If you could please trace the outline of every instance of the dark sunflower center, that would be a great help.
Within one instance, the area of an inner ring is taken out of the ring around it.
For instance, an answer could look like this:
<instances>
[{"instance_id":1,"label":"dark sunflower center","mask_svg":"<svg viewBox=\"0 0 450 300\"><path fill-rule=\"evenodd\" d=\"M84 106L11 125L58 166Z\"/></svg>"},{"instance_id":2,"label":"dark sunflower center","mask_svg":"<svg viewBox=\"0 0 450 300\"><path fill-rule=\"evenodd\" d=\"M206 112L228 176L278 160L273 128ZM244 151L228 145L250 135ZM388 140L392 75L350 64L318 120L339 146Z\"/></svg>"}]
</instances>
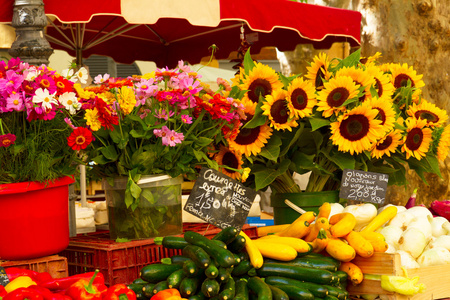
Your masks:
<instances>
[{"instance_id":1,"label":"dark sunflower center","mask_svg":"<svg viewBox=\"0 0 450 300\"><path fill-rule=\"evenodd\" d=\"M408 80L411 81L411 87L414 87L414 82L408 75L404 74L398 74L400 75L396 76L394 83L394 85L396 89L402 87L406 87L408 83Z\"/></svg>"},{"instance_id":2,"label":"dark sunflower center","mask_svg":"<svg viewBox=\"0 0 450 300\"><path fill-rule=\"evenodd\" d=\"M376 149L381 151L386 149L390 147L392 144L393 140L391 136L387 136L384 141L376 146Z\"/></svg>"},{"instance_id":3,"label":"dark sunflower center","mask_svg":"<svg viewBox=\"0 0 450 300\"><path fill-rule=\"evenodd\" d=\"M352 141L356 141L361 139L365 137L369 131L369 121L366 116L357 114L359 115L351 115L341 123L340 128L340 132L343 137L348 140Z\"/></svg>"},{"instance_id":4,"label":"dark sunflower center","mask_svg":"<svg viewBox=\"0 0 450 300\"><path fill-rule=\"evenodd\" d=\"M285 99L279 99L274 102L271 107L270 112L271 115L274 121L279 124L284 124L287 122L289 115L289 111L286 105L286 103Z\"/></svg>"},{"instance_id":5,"label":"dark sunflower center","mask_svg":"<svg viewBox=\"0 0 450 300\"><path fill-rule=\"evenodd\" d=\"M420 110L415 113L415 116L417 119L422 118L420 119L425 119L429 122L437 123L439 121L439 117L435 114L429 111L424 110Z\"/></svg>"},{"instance_id":6,"label":"dark sunflower center","mask_svg":"<svg viewBox=\"0 0 450 300\"><path fill-rule=\"evenodd\" d=\"M308 103L308 98L307 94L303 89L299 88L298 88L294 90L291 96L292 105L293 105L295 109L300 110L302 110L306 108Z\"/></svg>"},{"instance_id":7,"label":"dark sunflower center","mask_svg":"<svg viewBox=\"0 0 450 300\"><path fill-rule=\"evenodd\" d=\"M259 102L259 96L263 97L267 95L272 93L272 87L269 81L265 79L261 78L258 78L251 83L249 87L248 96L251 101L255 103Z\"/></svg>"},{"instance_id":8,"label":"dark sunflower center","mask_svg":"<svg viewBox=\"0 0 450 300\"><path fill-rule=\"evenodd\" d=\"M254 143L258 138L261 130L259 126L254 128L248 129L250 128L245 128L241 129L239 133L235 139L235 142L240 145L250 145Z\"/></svg>"},{"instance_id":9,"label":"dark sunflower center","mask_svg":"<svg viewBox=\"0 0 450 300\"><path fill-rule=\"evenodd\" d=\"M231 152L226 152L223 157L222 162L222 164L232 168L237 169L239 168L239 162L236 156Z\"/></svg>"},{"instance_id":10,"label":"dark sunflower center","mask_svg":"<svg viewBox=\"0 0 450 300\"><path fill-rule=\"evenodd\" d=\"M421 146L423 139L423 133L421 129L417 128L413 128L407 135L406 144L409 149L413 151L417 150Z\"/></svg>"},{"instance_id":11,"label":"dark sunflower center","mask_svg":"<svg viewBox=\"0 0 450 300\"><path fill-rule=\"evenodd\" d=\"M327 102L330 107L338 107L342 105L348 98L349 96L349 92L346 88L340 87L338 87L331 91L327 98Z\"/></svg>"},{"instance_id":12,"label":"dark sunflower center","mask_svg":"<svg viewBox=\"0 0 450 300\"><path fill-rule=\"evenodd\" d=\"M386 121L386 116L385 111L379 108L373 108L376 109L378 111L377 118L377 119L382 121L381 125L384 125Z\"/></svg>"},{"instance_id":13,"label":"dark sunflower center","mask_svg":"<svg viewBox=\"0 0 450 300\"><path fill-rule=\"evenodd\" d=\"M381 97L383 93L384 92L383 87L379 79L375 78L375 86L374 86L377 91L379 97Z\"/></svg>"},{"instance_id":14,"label":"dark sunflower center","mask_svg":"<svg viewBox=\"0 0 450 300\"><path fill-rule=\"evenodd\" d=\"M323 73L322 68L323 66L324 68L323 64L322 66L320 66L317 72L315 80L315 87L318 88L323 86L324 71Z\"/></svg>"}]
</instances>

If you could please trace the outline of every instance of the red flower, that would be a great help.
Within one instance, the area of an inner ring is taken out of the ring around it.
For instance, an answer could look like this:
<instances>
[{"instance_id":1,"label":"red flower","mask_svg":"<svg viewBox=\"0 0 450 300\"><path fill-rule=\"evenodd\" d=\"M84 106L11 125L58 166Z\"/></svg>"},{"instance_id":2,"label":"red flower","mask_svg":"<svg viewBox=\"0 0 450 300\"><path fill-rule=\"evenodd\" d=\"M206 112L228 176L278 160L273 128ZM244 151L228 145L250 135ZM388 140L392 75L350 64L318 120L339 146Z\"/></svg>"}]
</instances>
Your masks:
<instances>
[{"instance_id":1,"label":"red flower","mask_svg":"<svg viewBox=\"0 0 450 300\"><path fill-rule=\"evenodd\" d=\"M86 128L82 127L77 127L68 138L68 145L74 150L79 150L84 149L91 143L93 138L92 133L91 131Z\"/></svg>"},{"instance_id":2,"label":"red flower","mask_svg":"<svg viewBox=\"0 0 450 300\"><path fill-rule=\"evenodd\" d=\"M0 135L0 147L7 147L14 143L16 139L16 136L12 134L7 134L3 135Z\"/></svg>"},{"instance_id":3,"label":"red flower","mask_svg":"<svg viewBox=\"0 0 450 300\"><path fill-rule=\"evenodd\" d=\"M61 76L54 78L56 87L57 89L57 94L60 95L61 95L66 92L73 92L73 83L65 78Z\"/></svg>"}]
</instances>

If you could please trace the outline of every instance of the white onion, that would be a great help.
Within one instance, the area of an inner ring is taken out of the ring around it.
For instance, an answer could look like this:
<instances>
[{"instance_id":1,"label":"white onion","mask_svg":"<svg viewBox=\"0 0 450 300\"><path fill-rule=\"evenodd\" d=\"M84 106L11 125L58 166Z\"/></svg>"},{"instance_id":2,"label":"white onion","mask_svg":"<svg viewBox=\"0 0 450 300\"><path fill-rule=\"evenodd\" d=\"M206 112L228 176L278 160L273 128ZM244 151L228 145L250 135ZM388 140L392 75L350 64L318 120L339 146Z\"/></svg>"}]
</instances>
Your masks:
<instances>
[{"instance_id":1,"label":"white onion","mask_svg":"<svg viewBox=\"0 0 450 300\"><path fill-rule=\"evenodd\" d=\"M402 250L398 250L396 253L400 254L401 261L401 265L406 268L409 269L419 268L420 266L417 262L411 255L411 254L407 252Z\"/></svg>"},{"instance_id":2,"label":"white onion","mask_svg":"<svg viewBox=\"0 0 450 300\"><path fill-rule=\"evenodd\" d=\"M437 265L450 264L450 251L442 247L435 247L433 248L425 251L419 256L417 260L418 264L422 267L434 266Z\"/></svg>"},{"instance_id":3,"label":"white onion","mask_svg":"<svg viewBox=\"0 0 450 300\"><path fill-rule=\"evenodd\" d=\"M427 249L431 249L437 247L441 247L446 249L450 251L450 236L448 235L441 235L433 240L427 245Z\"/></svg>"},{"instance_id":4,"label":"white onion","mask_svg":"<svg viewBox=\"0 0 450 300\"><path fill-rule=\"evenodd\" d=\"M433 216L429 209L423 206L414 206L410 208L407 211L412 214L416 217L423 216Z\"/></svg>"},{"instance_id":5,"label":"white onion","mask_svg":"<svg viewBox=\"0 0 450 300\"><path fill-rule=\"evenodd\" d=\"M411 254L411 256L415 259L421 255L426 246L428 242L426 239L424 234L418 228L412 227L405 230L399 240L399 245L398 249L405 251Z\"/></svg>"},{"instance_id":6,"label":"white onion","mask_svg":"<svg viewBox=\"0 0 450 300\"><path fill-rule=\"evenodd\" d=\"M424 235L427 242L431 239L432 235L432 230L431 225L427 217L428 216L417 216L419 217L415 217L407 226L407 229L412 228L416 228L420 230Z\"/></svg>"},{"instance_id":7,"label":"white onion","mask_svg":"<svg viewBox=\"0 0 450 300\"><path fill-rule=\"evenodd\" d=\"M405 211L400 213L397 213L395 217L391 219L391 221L387 224L390 225L401 228L403 230L405 230L407 225L414 219L414 215L408 212L410 211L408 210Z\"/></svg>"},{"instance_id":8,"label":"white onion","mask_svg":"<svg viewBox=\"0 0 450 300\"><path fill-rule=\"evenodd\" d=\"M403 230L399 227L389 225L385 227L383 227L380 231L380 232L385 238L386 243L390 244L396 248L397 250L399 240L403 233Z\"/></svg>"},{"instance_id":9,"label":"white onion","mask_svg":"<svg viewBox=\"0 0 450 300\"><path fill-rule=\"evenodd\" d=\"M439 216L437 217L433 217L435 218L429 217L431 218L430 222L432 231L432 235L435 237L438 237L444 235L448 233L446 229L443 227L444 223L449 223L447 219L443 217Z\"/></svg>"},{"instance_id":10,"label":"white onion","mask_svg":"<svg viewBox=\"0 0 450 300\"><path fill-rule=\"evenodd\" d=\"M330 213L329 217L334 216L332 215L338 214L343 212L344 208L340 203L330 203L331 210Z\"/></svg>"},{"instance_id":11,"label":"white onion","mask_svg":"<svg viewBox=\"0 0 450 300\"><path fill-rule=\"evenodd\" d=\"M361 229L371 221L377 214L377 209L374 204L368 203L365 203L361 204L349 205L344 208L343 212L347 212L350 213L355 216L356 221L355 230L356 231L360 231L357 229Z\"/></svg>"},{"instance_id":12,"label":"white onion","mask_svg":"<svg viewBox=\"0 0 450 300\"><path fill-rule=\"evenodd\" d=\"M388 247L386 251L384 252L387 253L392 253L390 254L396 253L397 249L391 244L388 243L388 245L387 243Z\"/></svg>"}]
</instances>

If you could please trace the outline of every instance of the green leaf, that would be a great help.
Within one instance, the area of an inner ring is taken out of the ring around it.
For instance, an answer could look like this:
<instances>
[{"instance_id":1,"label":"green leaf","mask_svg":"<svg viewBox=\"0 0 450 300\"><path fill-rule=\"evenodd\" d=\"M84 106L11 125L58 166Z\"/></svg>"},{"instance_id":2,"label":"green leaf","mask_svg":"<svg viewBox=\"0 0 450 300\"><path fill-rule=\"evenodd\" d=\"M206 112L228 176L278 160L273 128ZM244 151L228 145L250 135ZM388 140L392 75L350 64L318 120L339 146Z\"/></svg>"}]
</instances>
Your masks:
<instances>
[{"instance_id":1,"label":"green leaf","mask_svg":"<svg viewBox=\"0 0 450 300\"><path fill-rule=\"evenodd\" d=\"M328 119L313 117L310 118L311 130L314 131L325 126L329 126L331 123Z\"/></svg>"},{"instance_id":2,"label":"green leaf","mask_svg":"<svg viewBox=\"0 0 450 300\"><path fill-rule=\"evenodd\" d=\"M355 165L356 161L355 162L355 157L349 154L350 153L345 153L340 151L336 151L331 155L326 154L327 159L331 160L334 163L342 170L345 169L355 169Z\"/></svg>"},{"instance_id":3,"label":"green leaf","mask_svg":"<svg viewBox=\"0 0 450 300\"><path fill-rule=\"evenodd\" d=\"M114 145L109 145L101 149L101 152L106 159L110 161L116 161L118 158L119 154L118 154Z\"/></svg>"},{"instance_id":4,"label":"green leaf","mask_svg":"<svg viewBox=\"0 0 450 300\"><path fill-rule=\"evenodd\" d=\"M211 144L213 144L214 140L210 138L199 136L195 142L195 145L199 147L202 147L207 146Z\"/></svg>"},{"instance_id":5,"label":"green leaf","mask_svg":"<svg viewBox=\"0 0 450 300\"><path fill-rule=\"evenodd\" d=\"M256 169L252 169L252 172L255 176L255 190L258 190L263 189L268 186L279 176L286 172L288 169L291 161L287 159L286 159L281 162L277 169L272 169L264 167L259 170L255 168Z\"/></svg>"},{"instance_id":6,"label":"green leaf","mask_svg":"<svg viewBox=\"0 0 450 300\"><path fill-rule=\"evenodd\" d=\"M119 149L125 149L126 145L128 144L129 138L129 134L126 128L122 128L122 130L115 129L115 130L110 131L110 136L113 142L116 144Z\"/></svg>"},{"instance_id":7,"label":"green leaf","mask_svg":"<svg viewBox=\"0 0 450 300\"><path fill-rule=\"evenodd\" d=\"M255 113L252 119L245 123L243 127L242 125L242 129L249 128L255 128L257 127L265 124L267 120L267 117L263 115L263 110L261 109L262 103L262 101L259 101L255 109Z\"/></svg>"},{"instance_id":8,"label":"green leaf","mask_svg":"<svg viewBox=\"0 0 450 300\"><path fill-rule=\"evenodd\" d=\"M255 67L255 64L252 58L251 59L250 51L250 47L245 54L244 57L243 64L245 71L246 74L248 75L251 70Z\"/></svg>"},{"instance_id":9,"label":"green leaf","mask_svg":"<svg viewBox=\"0 0 450 300\"><path fill-rule=\"evenodd\" d=\"M146 200L151 204L155 204L156 202L154 198L153 194L150 189L146 188L144 189L143 189L141 193L141 197L142 197Z\"/></svg>"},{"instance_id":10,"label":"green leaf","mask_svg":"<svg viewBox=\"0 0 450 300\"><path fill-rule=\"evenodd\" d=\"M262 148L260 153L258 154L261 156L275 162L277 161L280 154L280 147L282 144L281 139L278 135L273 135L269 140L265 147Z\"/></svg>"}]
</instances>

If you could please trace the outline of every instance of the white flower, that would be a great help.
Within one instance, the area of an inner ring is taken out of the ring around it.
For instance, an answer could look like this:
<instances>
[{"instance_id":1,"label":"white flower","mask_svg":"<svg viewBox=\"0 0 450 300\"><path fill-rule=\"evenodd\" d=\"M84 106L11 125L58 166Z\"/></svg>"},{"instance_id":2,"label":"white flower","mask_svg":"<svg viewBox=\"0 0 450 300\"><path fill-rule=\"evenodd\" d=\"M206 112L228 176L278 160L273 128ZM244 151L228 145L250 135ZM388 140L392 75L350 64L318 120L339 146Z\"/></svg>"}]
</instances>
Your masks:
<instances>
[{"instance_id":1,"label":"white flower","mask_svg":"<svg viewBox=\"0 0 450 300\"><path fill-rule=\"evenodd\" d=\"M29 66L31 67L29 69L24 71L25 79L25 80L30 81L34 81L34 80L41 72L41 71L37 69L33 66Z\"/></svg>"},{"instance_id":2,"label":"white flower","mask_svg":"<svg viewBox=\"0 0 450 300\"><path fill-rule=\"evenodd\" d=\"M60 96L59 99L60 102L72 115L76 113L76 109L77 111L81 106L79 103L75 93L73 92L66 92Z\"/></svg>"},{"instance_id":3,"label":"white flower","mask_svg":"<svg viewBox=\"0 0 450 300\"><path fill-rule=\"evenodd\" d=\"M82 67L77 71L76 76L80 81L82 84L86 84L87 83L88 75L89 75L87 69L84 67Z\"/></svg>"},{"instance_id":4,"label":"white flower","mask_svg":"<svg viewBox=\"0 0 450 300\"><path fill-rule=\"evenodd\" d=\"M38 103L42 103L42 108L47 109L52 109L52 105L50 104L54 104L57 105L58 103L56 99L54 97L56 93L50 94L48 90L46 89L38 88L35 92L35 94L32 99L32 102L36 104Z\"/></svg>"},{"instance_id":5,"label":"white flower","mask_svg":"<svg viewBox=\"0 0 450 300\"><path fill-rule=\"evenodd\" d=\"M74 70L72 69L64 69L61 73L61 74L64 78L69 79L73 76Z\"/></svg>"},{"instance_id":6,"label":"white flower","mask_svg":"<svg viewBox=\"0 0 450 300\"><path fill-rule=\"evenodd\" d=\"M96 84L100 84L106 81L110 78L110 75L108 74L104 74L103 76L100 74L94 78L94 83Z\"/></svg>"}]
</instances>

